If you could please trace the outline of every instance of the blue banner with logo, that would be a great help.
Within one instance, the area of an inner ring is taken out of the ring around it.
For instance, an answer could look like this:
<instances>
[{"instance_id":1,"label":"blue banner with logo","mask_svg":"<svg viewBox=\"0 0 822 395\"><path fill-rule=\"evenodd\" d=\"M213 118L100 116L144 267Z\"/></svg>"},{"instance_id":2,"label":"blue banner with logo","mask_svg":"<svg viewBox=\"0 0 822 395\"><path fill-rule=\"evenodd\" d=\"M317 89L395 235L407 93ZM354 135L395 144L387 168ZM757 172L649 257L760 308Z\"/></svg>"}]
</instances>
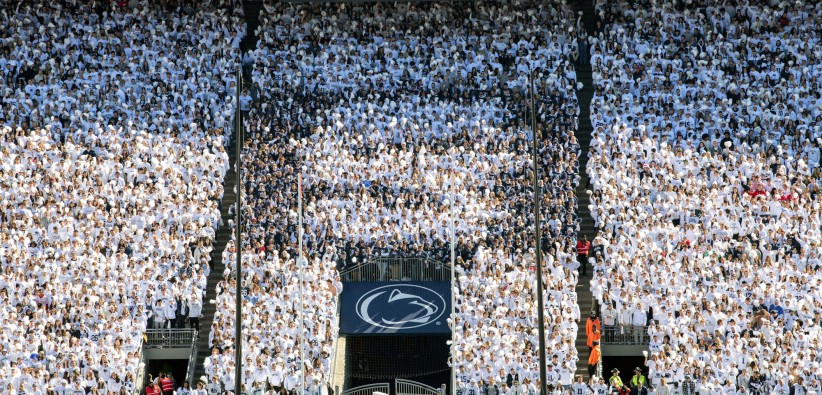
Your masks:
<instances>
[{"instance_id":1,"label":"blue banner with logo","mask_svg":"<svg viewBox=\"0 0 822 395\"><path fill-rule=\"evenodd\" d=\"M450 282L345 282L340 297L341 307L340 334L451 334L446 320L450 317L451 309Z\"/></svg>"}]
</instances>

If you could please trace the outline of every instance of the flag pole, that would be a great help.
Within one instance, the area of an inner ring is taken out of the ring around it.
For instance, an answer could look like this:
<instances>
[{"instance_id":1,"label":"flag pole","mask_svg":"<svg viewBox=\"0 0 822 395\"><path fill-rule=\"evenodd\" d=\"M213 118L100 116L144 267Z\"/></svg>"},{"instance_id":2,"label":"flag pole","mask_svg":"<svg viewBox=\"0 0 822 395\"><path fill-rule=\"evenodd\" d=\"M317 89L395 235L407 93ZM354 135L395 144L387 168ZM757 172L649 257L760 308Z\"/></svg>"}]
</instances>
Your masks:
<instances>
[{"instance_id":1,"label":"flag pole","mask_svg":"<svg viewBox=\"0 0 822 395\"><path fill-rule=\"evenodd\" d=\"M450 347L451 361L451 380L452 394L456 395L456 359L455 350L456 318L456 309L455 307L456 297L455 252L455 215L454 211L455 197L455 185L456 178L454 168L457 162L453 161L454 165L451 171L450 193L451 197L450 202L450 253L451 275L451 309L452 331L452 339Z\"/></svg>"},{"instance_id":2,"label":"flag pole","mask_svg":"<svg viewBox=\"0 0 822 395\"><path fill-rule=\"evenodd\" d=\"M300 306L299 315L300 337L300 370L301 374L300 379L300 395L305 395L305 343L304 322L304 311L303 288L304 277L303 246L303 231L302 198L302 176L300 168L298 166L298 243L299 252L298 257L299 283L299 294Z\"/></svg>"},{"instance_id":3,"label":"flag pole","mask_svg":"<svg viewBox=\"0 0 822 395\"><path fill-rule=\"evenodd\" d=\"M538 152L537 132L535 119L536 115L534 105L535 92L531 69L529 71L530 105L531 115L532 137L533 182L534 200L535 236L535 255L537 279L537 306L539 346L540 378L540 394L547 395L546 380L546 360L544 318L543 283L541 242L540 187L539 186L539 167L537 158Z\"/></svg>"},{"instance_id":4,"label":"flag pole","mask_svg":"<svg viewBox=\"0 0 822 395\"><path fill-rule=\"evenodd\" d=\"M237 110L236 116L237 120L236 131L237 135L236 154L236 186L237 190L236 203L236 243L235 248L236 252L235 307L235 392L239 392L242 384L242 260L241 256L242 252L242 242L241 238L242 228L242 192L243 188L242 179L241 154L243 141L242 124L242 114L240 106L240 93L242 82L241 67L237 66L236 106Z\"/></svg>"}]
</instances>

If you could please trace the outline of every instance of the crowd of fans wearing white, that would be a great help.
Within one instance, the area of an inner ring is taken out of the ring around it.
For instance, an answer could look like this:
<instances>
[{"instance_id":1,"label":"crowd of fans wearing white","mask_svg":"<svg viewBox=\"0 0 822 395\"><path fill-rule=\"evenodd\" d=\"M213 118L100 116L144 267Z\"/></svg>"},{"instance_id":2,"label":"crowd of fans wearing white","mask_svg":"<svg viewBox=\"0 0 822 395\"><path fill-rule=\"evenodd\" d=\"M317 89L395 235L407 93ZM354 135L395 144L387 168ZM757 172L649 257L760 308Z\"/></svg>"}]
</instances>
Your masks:
<instances>
[{"instance_id":1,"label":"crowd of fans wearing white","mask_svg":"<svg viewBox=\"0 0 822 395\"><path fill-rule=\"evenodd\" d=\"M200 2L194 10L171 1L160 4L136 0L124 5L101 1L29 2L1 0L0 9L0 219L0 393L41 395L51 390L57 393L130 394L143 386L136 381L142 333L149 326L185 325L180 317L198 318L209 268L211 241L220 218L218 206L227 165L224 128L234 105L221 99L232 89L229 65L239 61L238 39L245 33L237 5L229 1Z\"/></svg>"},{"instance_id":2,"label":"crowd of fans wearing white","mask_svg":"<svg viewBox=\"0 0 822 395\"><path fill-rule=\"evenodd\" d=\"M578 180L576 76L571 62L577 58L575 16L560 2L478 4L473 12L447 5L339 5L329 6L265 4L257 48L254 52L253 83L259 96L245 122L248 135L244 145L246 240L243 263L250 268L245 278L246 327L251 329L243 350L248 357L245 388L265 388L278 393L298 390L300 369L298 319L297 177L303 178L306 333L311 333L305 361L308 391L319 390L330 382L329 359L337 333L335 296L342 290L338 270L358 265L375 255L428 255L448 261L450 199L455 199L459 288L455 339L461 392L468 394L490 384L507 393L509 373L534 389L538 375L533 281L532 240L521 235L531 234L531 132L525 112L529 70L534 70L542 168L546 297L548 346L553 355L551 385L570 384L577 358L574 344L579 313L575 299L575 267L576 203L573 192ZM212 334L215 350L207 365L208 381L221 381L225 389L232 389L233 278L226 272ZM400 279L402 275L385 271L381 279Z\"/></svg>"},{"instance_id":3,"label":"crowd of fans wearing white","mask_svg":"<svg viewBox=\"0 0 822 395\"><path fill-rule=\"evenodd\" d=\"M819 254L822 218L820 203L820 147L822 107L819 88L822 64L819 24L822 13L821 3L751 1L736 6L723 1L704 0L688 2L631 2L597 2L597 7L606 29L590 40L596 93L591 107L594 132L587 171L592 181L592 214L601 232L594 243L597 274L592 281L593 291L602 304L604 325L617 325L640 340L644 330L650 336L649 379L658 393L676 388L689 375L700 394L759 394L822 393L820 339L822 335L822 271Z\"/></svg>"}]
</instances>

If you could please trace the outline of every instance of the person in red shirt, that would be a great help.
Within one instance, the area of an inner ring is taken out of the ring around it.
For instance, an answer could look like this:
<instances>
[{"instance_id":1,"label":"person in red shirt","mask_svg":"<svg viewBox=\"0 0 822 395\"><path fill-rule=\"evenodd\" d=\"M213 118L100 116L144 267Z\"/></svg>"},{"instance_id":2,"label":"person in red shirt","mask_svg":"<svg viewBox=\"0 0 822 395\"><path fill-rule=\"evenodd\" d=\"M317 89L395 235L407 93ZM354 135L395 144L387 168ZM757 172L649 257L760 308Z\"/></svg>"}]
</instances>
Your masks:
<instances>
[{"instance_id":1,"label":"person in red shirt","mask_svg":"<svg viewBox=\"0 0 822 395\"><path fill-rule=\"evenodd\" d=\"M157 383L150 383L146 386L145 391L145 395L162 395L161 388Z\"/></svg>"},{"instance_id":2,"label":"person in red shirt","mask_svg":"<svg viewBox=\"0 0 822 395\"><path fill-rule=\"evenodd\" d=\"M587 259L588 255L591 245L590 241L587 240L587 236L583 234L582 239L578 240L576 246L578 258L579 265L579 273L581 277L586 278L587 276Z\"/></svg>"},{"instance_id":3,"label":"person in red shirt","mask_svg":"<svg viewBox=\"0 0 822 395\"><path fill-rule=\"evenodd\" d=\"M162 393L164 395L172 395L174 391L174 383L172 379L170 374L162 375L161 373L160 387L161 385Z\"/></svg>"}]
</instances>

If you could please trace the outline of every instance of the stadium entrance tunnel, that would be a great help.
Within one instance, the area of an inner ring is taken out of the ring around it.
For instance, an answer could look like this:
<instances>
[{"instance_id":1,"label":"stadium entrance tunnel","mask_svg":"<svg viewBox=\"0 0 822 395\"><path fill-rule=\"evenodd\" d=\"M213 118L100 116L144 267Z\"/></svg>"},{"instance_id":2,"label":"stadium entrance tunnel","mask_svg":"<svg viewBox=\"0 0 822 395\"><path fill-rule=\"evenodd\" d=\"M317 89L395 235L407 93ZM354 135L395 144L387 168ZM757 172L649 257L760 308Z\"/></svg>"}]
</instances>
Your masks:
<instances>
[{"instance_id":1,"label":"stadium entrance tunnel","mask_svg":"<svg viewBox=\"0 0 822 395\"><path fill-rule=\"evenodd\" d=\"M166 375L171 374L176 391L187 379L194 389L197 385L193 383L194 363L197 359L197 350L196 345L197 331L190 329L150 329L145 332L143 340L142 359L144 368L142 372L142 377L137 384L141 388L153 380L157 380L161 374Z\"/></svg>"},{"instance_id":2,"label":"stadium entrance tunnel","mask_svg":"<svg viewBox=\"0 0 822 395\"><path fill-rule=\"evenodd\" d=\"M144 375L145 379L144 385L148 383L152 380L156 380L161 374L166 375L171 374L174 382L175 382L175 390L181 386L188 378L188 369L189 359L150 359L146 364L146 370ZM196 386L192 386L192 388L196 388Z\"/></svg>"},{"instance_id":3,"label":"stadium entrance tunnel","mask_svg":"<svg viewBox=\"0 0 822 395\"><path fill-rule=\"evenodd\" d=\"M436 388L448 383L450 378L450 368L448 364L450 335L388 335L354 336L348 335L346 341L346 374L348 384L346 389L369 384L391 382L395 379L409 379ZM393 384L390 391L394 392Z\"/></svg>"},{"instance_id":4,"label":"stadium entrance tunnel","mask_svg":"<svg viewBox=\"0 0 822 395\"><path fill-rule=\"evenodd\" d=\"M644 358L641 354L637 355L603 356L603 375L605 380L608 380L613 375L612 370L616 368L619 372L618 374L622 380L623 383L627 385L633 376L634 374L634 370L638 367L642 369L642 374L647 377L647 368L644 364Z\"/></svg>"},{"instance_id":5,"label":"stadium entrance tunnel","mask_svg":"<svg viewBox=\"0 0 822 395\"><path fill-rule=\"evenodd\" d=\"M451 330L448 322L452 312L451 275L450 266L426 257L376 257L363 264L342 272L343 289L340 295L340 334L344 339L344 391L372 384L389 385L379 387L392 394L416 394L435 393L441 386L449 383L451 371L449 365ZM352 394L363 392L356 389Z\"/></svg>"}]
</instances>

